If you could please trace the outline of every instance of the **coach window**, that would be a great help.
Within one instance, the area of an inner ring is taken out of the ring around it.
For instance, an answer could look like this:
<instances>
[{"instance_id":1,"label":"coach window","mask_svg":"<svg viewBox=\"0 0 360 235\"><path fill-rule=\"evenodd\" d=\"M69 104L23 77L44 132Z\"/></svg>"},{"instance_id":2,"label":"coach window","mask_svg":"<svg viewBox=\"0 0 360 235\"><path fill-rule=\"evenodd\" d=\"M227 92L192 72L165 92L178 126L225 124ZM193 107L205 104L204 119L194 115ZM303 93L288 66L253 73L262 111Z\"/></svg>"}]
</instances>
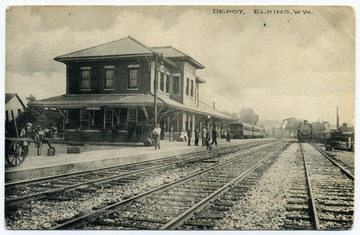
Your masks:
<instances>
[{"instance_id":1,"label":"coach window","mask_svg":"<svg viewBox=\"0 0 360 235\"><path fill-rule=\"evenodd\" d=\"M138 65L129 65L128 68L128 89L131 90L137 90L138 88Z\"/></svg>"},{"instance_id":2,"label":"coach window","mask_svg":"<svg viewBox=\"0 0 360 235\"><path fill-rule=\"evenodd\" d=\"M105 79L104 89L107 90L112 90L114 87L114 66L105 66L105 77L104 81Z\"/></svg>"},{"instance_id":3,"label":"coach window","mask_svg":"<svg viewBox=\"0 0 360 235\"><path fill-rule=\"evenodd\" d=\"M90 71L91 73L91 68L89 67L82 67L80 68L81 72L81 77L80 88L83 90L90 90L90 85L91 75Z\"/></svg>"}]
</instances>

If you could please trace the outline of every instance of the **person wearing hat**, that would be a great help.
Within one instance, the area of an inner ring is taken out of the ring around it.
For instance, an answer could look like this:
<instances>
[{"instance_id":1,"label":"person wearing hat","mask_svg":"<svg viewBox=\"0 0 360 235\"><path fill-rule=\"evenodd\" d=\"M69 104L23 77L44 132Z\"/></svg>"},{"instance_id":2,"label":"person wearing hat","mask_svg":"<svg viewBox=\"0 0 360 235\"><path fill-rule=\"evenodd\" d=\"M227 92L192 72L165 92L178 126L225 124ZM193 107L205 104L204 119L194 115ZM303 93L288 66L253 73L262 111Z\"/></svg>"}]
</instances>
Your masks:
<instances>
[{"instance_id":1,"label":"person wearing hat","mask_svg":"<svg viewBox=\"0 0 360 235\"><path fill-rule=\"evenodd\" d=\"M21 130L20 137L23 138L31 138L31 135L33 131L33 126L31 122L29 122L25 125L27 126Z\"/></svg>"},{"instance_id":2,"label":"person wearing hat","mask_svg":"<svg viewBox=\"0 0 360 235\"><path fill-rule=\"evenodd\" d=\"M33 126L31 122L29 122L25 125L27 126L23 128L20 133L20 138L32 138L33 132ZM28 154L28 141L24 141L24 148L25 156L29 155Z\"/></svg>"},{"instance_id":3,"label":"person wearing hat","mask_svg":"<svg viewBox=\"0 0 360 235\"><path fill-rule=\"evenodd\" d=\"M160 139L161 129L159 124L156 124L154 129L152 133L153 133L155 142L155 151L157 148L157 146L160 150Z\"/></svg>"}]
</instances>

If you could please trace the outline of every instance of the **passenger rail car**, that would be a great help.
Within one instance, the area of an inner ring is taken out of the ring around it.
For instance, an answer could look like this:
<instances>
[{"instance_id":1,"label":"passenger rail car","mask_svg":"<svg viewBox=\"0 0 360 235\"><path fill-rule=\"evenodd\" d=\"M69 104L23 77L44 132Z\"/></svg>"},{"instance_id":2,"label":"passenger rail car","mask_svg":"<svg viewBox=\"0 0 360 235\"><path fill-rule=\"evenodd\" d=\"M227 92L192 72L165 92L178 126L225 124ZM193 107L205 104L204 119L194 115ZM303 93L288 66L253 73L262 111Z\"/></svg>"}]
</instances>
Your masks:
<instances>
[{"instance_id":1,"label":"passenger rail car","mask_svg":"<svg viewBox=\"0 0 360 235\"><path fill-rule=\"evenodd\" d=\"M232 123L229 125L230 135L231 133L233 139L241 139L260 138L264 138L265 136L265 129L262 127L254 126L249 124L241 123Z\"/></svg>"}]
</instances>

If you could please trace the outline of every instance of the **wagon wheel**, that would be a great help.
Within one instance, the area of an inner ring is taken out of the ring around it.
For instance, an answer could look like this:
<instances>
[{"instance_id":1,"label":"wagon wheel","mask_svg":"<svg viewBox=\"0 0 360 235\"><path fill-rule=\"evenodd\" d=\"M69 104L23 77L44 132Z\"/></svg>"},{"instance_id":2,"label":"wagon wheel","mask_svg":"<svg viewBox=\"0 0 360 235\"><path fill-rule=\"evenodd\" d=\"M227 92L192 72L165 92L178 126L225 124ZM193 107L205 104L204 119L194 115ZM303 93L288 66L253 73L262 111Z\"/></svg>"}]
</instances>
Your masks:
<instances>
[{"instance_id":1,"label":"wagon wheel","mask_svg":"<svg viewBox=\"0 0 360 235\"><path fill-rule=\"evenodd\" d=\"M26 155L25 154L25 149L23 144L18 142L13 142L15 143L11 143L7 150L6 158L6 162L10 165L15 167L16 166L20 165L25 159Z\"/></svg>"}]
</instances>

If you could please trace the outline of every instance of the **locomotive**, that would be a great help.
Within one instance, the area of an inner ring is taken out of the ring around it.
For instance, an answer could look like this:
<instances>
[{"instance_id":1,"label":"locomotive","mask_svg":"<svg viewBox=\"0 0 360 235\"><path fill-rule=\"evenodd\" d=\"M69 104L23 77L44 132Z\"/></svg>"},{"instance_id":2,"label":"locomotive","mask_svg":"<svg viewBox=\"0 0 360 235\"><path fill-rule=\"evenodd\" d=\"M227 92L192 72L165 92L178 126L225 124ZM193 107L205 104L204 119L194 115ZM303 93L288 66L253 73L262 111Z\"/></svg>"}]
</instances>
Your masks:
<instances>
[{"instance_id":1,"label":"locomotive","mask_svg":"<svg viewBox=\"0 0 360 235\"><path fill-rule=\"evenodd\" d=\"M304 120L304 122L299 124L297 128L297 138L299 142L307 142L312 140L312 133L313 135L312 125L307 122L307 120Z\"/></svg>"}]
</instances>

